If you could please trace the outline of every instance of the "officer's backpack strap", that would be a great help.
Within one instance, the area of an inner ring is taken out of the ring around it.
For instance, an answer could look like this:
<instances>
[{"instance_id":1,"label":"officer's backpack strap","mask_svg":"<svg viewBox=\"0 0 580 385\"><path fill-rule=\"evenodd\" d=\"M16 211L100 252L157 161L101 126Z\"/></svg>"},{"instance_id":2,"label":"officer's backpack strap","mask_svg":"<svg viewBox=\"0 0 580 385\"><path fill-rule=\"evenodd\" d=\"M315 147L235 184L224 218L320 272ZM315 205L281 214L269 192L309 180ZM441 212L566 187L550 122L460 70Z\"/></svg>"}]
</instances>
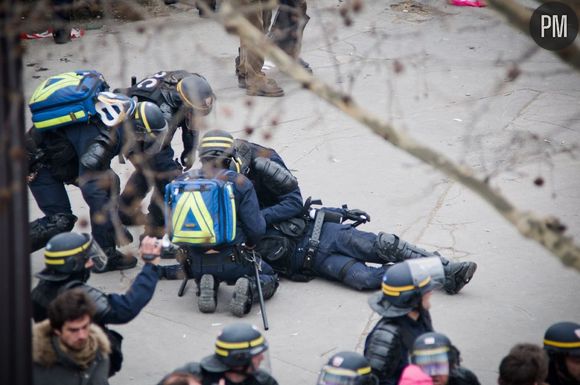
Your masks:
<instances>
[{"instance_id":1,"label":"officer's backpack strap","mask_svg":"<svg viewBox=\"0 0 580 385\"><path fill-rule=\"evenodd\" d=\"M325 213L323 210L317 210L314 223L312 234L310 238L306 247L306 251L304 256L304 260L302 268L304 271L308 271L312 270L312 267L316 253L317 253L320 241L319 241L324 221Z\"/></svg>"},{"instance_id":2,"label":"officer's backpack strap","mask_svg":"<svg viewBox=\"0 0 580 385\"><path fill-rule=\"evenodd\" d=\"M389 319L382 319L367 338L365 345L364 355L369 361L372 369L378 374L380 378L387 378L393 376L399 366L402 355L402 346L400 334L400 327Z\"/></svg>"},{"instance_id":3,"label":"officer's backpack strap","mask_svg":"<svg viewBox=\"0 0 580 385\"><path fill-rule=\"evenodd\" d=\"M71 281L64 285L58 292L61 293L71 289L78 288L82 289L87 295L94 303L96 310L94 318L95 323L102 325L103 321L106 317L111 311L111 306L109 302L108 296L103 292L91 286L87 285L81 281L75 280L76 281Z\"/></svg>"}]
</instances>

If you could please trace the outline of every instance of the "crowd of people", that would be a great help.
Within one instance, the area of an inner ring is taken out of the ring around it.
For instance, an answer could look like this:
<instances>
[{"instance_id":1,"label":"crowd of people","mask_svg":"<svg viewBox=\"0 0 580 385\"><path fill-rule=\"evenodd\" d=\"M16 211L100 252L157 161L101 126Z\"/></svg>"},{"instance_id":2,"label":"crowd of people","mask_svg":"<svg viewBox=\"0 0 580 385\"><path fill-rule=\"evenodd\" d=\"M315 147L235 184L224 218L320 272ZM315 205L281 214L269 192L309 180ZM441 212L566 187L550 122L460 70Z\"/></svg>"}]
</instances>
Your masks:
<instances>
[{"instance_id":1,"label":"crowd of people","mask_svg":"<svg viewBox=\"0 0 580 385\"><path fill-rule=\"evenodd\" d=\"M44 216L30 223L32 249L44 248L45 268L36 274L40 281L32 291L33 310L33 355L35 384L107 384L109 378L123 368L122 336L109 326L131 322L150 301L160 279L179 279L196 281L199 311L206 313L216 312L219 284L234 285L229 309L235 317L244 317L257 302L273 298L282 278L305 282L319 276L358 290L381 290L369 298L369 307L381 317L366 338L363 354L346 351L333 355L320 371L318 385L480 384L475 374L462 366L460 352L447 336L435 331L429 310L432 291L439 288L454 296L472 280L478 265L469 261L454 261L434 251L428 251L387 232L371 233L357 228L372 219L366 211L344 207L322 207L310 198L304 200L298 182L276 150L239 138L224 130L206 129L204 119L212 110L216 96L205 76L182 70L161 71L113 91L98 71L78 71L52 76L37 87L30 104L34 126L26 133L29 162L28 184ZM268 343L257 327L240 322L225 326L216 340L213 354L174 370L159 381L160 385L207 384L277 384L268 367ZM580 324L560 321L545 332L543 348L532 344L517 344L501 362L498 381L499 385L580 385ZM285 0L272 21L272 13L258 7L245 17L311 72L310 66L300 58L301 34L307 22L306 1ZM138 258L123 253L116 247L133 240L126 226L145 226L139 252L144 265L126 294L107 294L88 283L91 274L135 268ZM264 58L248 49L248 43L242 40L235 68L239 86L252 96L283 96L283 90L263 73ZM72 232L76 219L65 188L66 184L79 187L90 210L91 234ZM130 160L135 168L123 190L110 162L116 155ZM72 99L71 87L85 91L81 110L63 109L63 94ZM184 150L175 160L172 139L179 128ZM141 213L142 200L153 190L147 214ZM176 265L159 265L161 257L176 258ZM199 8L201 12L216 10L211 0ZM192 170L197 157L202 167ZM242 6L253 2L240 0Z\"/></svg>"}]
</instances>

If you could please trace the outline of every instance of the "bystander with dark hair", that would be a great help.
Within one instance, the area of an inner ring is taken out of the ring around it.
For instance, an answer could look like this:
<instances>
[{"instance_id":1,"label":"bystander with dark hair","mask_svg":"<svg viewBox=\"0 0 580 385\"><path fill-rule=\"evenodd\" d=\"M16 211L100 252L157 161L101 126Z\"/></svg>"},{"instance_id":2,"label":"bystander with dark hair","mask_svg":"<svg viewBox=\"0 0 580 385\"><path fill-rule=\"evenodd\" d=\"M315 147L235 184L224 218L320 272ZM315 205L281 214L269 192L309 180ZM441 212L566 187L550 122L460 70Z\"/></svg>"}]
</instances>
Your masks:
<instances>
[{"instance_id":1,"label":"bystander with dark hair","mask_svg":"<svg viewBox=\"0 0 580 385\"><path fill-rule=\"evenodd\" d=\"M94 385L108 385L110 343L105 333L92 322L95 311L95 305L82 289L74 289L65 292L58 296L48 307L48 319L34 325L33 330L33 368L34 385L71 385L75 384Z\"/></svg>"},{"instance_id":2,"label":"bystander with dark hair","mask_svg":"<svg viewBox=\"0 0 580 385\"><path fill-rule=\"evenodd\" d=\"M498 383L500 385L543 385L548 374L548 359L547 355L540 347L533 344L525 343L514 345L508 355L503 358L500 364Z\"/></svg>"}]
</instances>

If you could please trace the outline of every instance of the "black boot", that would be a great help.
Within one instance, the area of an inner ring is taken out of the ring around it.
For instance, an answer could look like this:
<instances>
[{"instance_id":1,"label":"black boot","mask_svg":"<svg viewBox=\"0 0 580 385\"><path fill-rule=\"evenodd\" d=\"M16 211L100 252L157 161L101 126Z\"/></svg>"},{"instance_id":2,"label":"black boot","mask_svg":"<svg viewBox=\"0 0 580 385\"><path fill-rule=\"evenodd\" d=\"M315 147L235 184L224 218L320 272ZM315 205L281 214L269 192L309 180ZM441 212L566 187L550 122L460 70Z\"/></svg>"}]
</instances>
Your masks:
<instances>
[{"instance_id":1,"label":"black boot","mask_svg":"<svg viewBox=\"0 0 580 385\"><path fill-rule=\"evenodd\" d=\"M445 278L445 281L442 288L449 294L457 294L466 284L470 282L477 268L477 263L467 261L465 262L452 262L444 258L441 258L443 266Z\"/></svg>"},{"instance_id":2,"label":"black boot","mask_svg":"<svg viewBox=\"0 0 580 385\"><path fill-rule=\"evenodd\" d=\"M435 254L418 247L402 240L396 235L383 232L379 232L375 246L377 255L385 261L385 263L392 263L401 262L408 259L434 256Z\"/></svg>"},{"instance_id":3,"label":"black boot","mask_svg":"<svg viewBox=\"0 0 580 385\"><path fill-rule=\"evenodd\" d=\"M230 305L230 310L236 317L242 317L250 312L253 303L259 301L259 294L255 278L242 277L237 280L234 289L234 293ZM267 282L262 284L262 293L265 300L271 298L275 293L279 284L277 280Z\"/></svg>"},{"instance_id":4,"label":"black boot","mask_svg":"<svg viewBox=\"0 0 580 385\"><path fill-rule=\"evenodd\" d=\"M102 273L110 271L123 270L134 268L137 264L137 259L133 256L129 256L125 255L118 250L114 247L111 247L103 249L108 258L107 263L103 269L99 270L93 267L92 272L97 273Z\"/></svg>"},{"instance_id":5,"label":"black boot","mask_svg":"<svg viewBox=\"0 0 580 385\"><path fill-rule=\"evenodd\" d=\"M37 219L29 223L31 253L41 248L45 247L46 243L54 236L61 233L70 231L73 229L74 225L78 218L75 215L63 213L64 214L56 214Z\"/></svg>"},{"instance_id":6,"label":"black boot","mask_svg":"<svg viewBox=\"0 0 580 385\"><path fill-rule=\"evenodd\" d=\"M70 28L58 28L53 31L53 35L54 41L57 44L65 44L71 41L70 34L71 31Z\"/></svg>"},{"instance_id":7,"label":"black boot","mask_svg":"<svg viewBox=\"0 0 580 385\"><path fill-rule=\"evenodd\" d=\"M219 282L213 276L209 274L203 274L198 284L198 290L197 294L198 298L198 307L201 313L211 313L215 312L217 305L217 295L219 286Z\"/></svg>"}]
</instances>

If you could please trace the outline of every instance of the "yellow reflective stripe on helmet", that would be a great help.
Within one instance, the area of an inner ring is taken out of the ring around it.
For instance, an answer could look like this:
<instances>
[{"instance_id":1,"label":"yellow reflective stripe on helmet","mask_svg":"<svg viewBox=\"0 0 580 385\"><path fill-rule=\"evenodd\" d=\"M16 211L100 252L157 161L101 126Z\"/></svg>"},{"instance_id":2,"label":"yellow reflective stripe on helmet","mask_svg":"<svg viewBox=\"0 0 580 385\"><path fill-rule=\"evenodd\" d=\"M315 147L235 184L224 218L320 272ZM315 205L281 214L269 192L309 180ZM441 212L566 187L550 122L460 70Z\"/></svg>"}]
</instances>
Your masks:
<instances>
[{"instance_id":1,"label":"yellow reflective stripe on helmet","mask_svg":"<svg viewBox=\"0 0 580 385\"><path fill-rule=\"evenodd\" d=\"M260 345L264 343L264 338L265 337L262 336L250 341L232 343L221 341L218 339L216 342L216 350L217 352L217 348L221 348L230 350L237 349L242 349L256 346Z\"/></svg>"},{"instance_id":2,"label":"yellow reflective stripe on helmet","mask_svg":"<svg viewBox=\"0 0 580 385\"><path fill-rule=\"evenodd\" d=\"M382 289L383 293L392 296L399 296L401 292L409 291L414 289L415 287L414 285L398 286L391 286L384 283L382 283ZM431 278L432 277L428 276L422 281L418 284L419 289L420 288L425 286L430 282Z\"/></svg>"},{"instance_id":3,"label":"yellow reflective stripe on helmet","mask_svg":"<svg viewBox=\"0 0 580 385\"><path fill-rule=\"evenodd\" d=\"M427 355L433 355L438 354L445 353L449 352L449 348L445 346L433 349L420 349L414 350L412 354L416 356Z\"/></svg>"},{"instance_id":4,"label":"yellow reflective stripe on helmet","mask_svg":"<svg viewBox=\"0 0 580 385\"><path fill-rule=\"evenodd\" d=\"M39 102L45 100L53 93L59 89L72 85L78 85L83 77L82 75L78 75L74 72L68 72L48 78L37 88L30 99L29 103L34 103ZM56 78L61 79L52 84L45 86L49 80L55 80Z\"/></svg>"},{"instance_id":5,"label":"yellow reflective stripe on helmet","mask_svg":"<svg viewBox=\"0 0 580 385\"><path fill-rule=\"evenodd\" d=\"M226 357L229 355L228 351L217 348L215 349L215 353L221 356Z\"/></svg>"},{"instance_id":6,"label":"yellow reflective stripe on helmet","mask_svg":"<svg viewBox=\"0 0 580 385\"><path fill-rule=\"evenodd\" d=\"M339 368L332 366L326 366L325 369L327 373L339 376L355 377L357 373L357 372L354 371L349 369L343 368Z\"/></svg>"},{"instance_id":7,"label":"yellow reflective stripe on helmet","mask_svg":"<svg viewBox=\"0 0 580 385\"><path fill-rule=\"evenodd\" d=\"M65 260L61 258L62 259L45 259L45 264L50 265L63 265L65 264Z\"/></svg>"},{"instance_id":8,"label":"yellow reflective stripe on helmet","mask_svg":"<svg viewBox=\"0 0 580 385\"><path fill-rule=\"evenodd\" d=\"M141 103L139 110L141 110L140 112L140 116L145 128L150 136L154 137L154 135L151 130L150 125L147 119L147 117L145 111L146 104L145 103Z\"/></svg>"},{"instance_id":9,"label":"yellow reflective stripe on helmet","mask_svg":"<svg viewBox=\"0 0 580 385\"><path fill-rule=\"evenodd\" d=\"M183 79L177 84L177 90L182 100L188 105L193 108L200 109L202 108L198 106L197 106L187 97L183 91L182 86Z\"/></svg>"},{"instance_id":10,"label":"yellow reflective stripe on helmet","mask_svg":"<svg viewBox=\"0 0 580 385\"><path fill-rule=\"evenodd\" d=\"M70 256L75 255L83 251L87 250L90 245L92 241L90 238L87 242L79 247L70 250L56 251L49 251L45 250L44 255L48 258L56 258Z\"/></svg>"},{"instance_id":11,"label":"yellow reflective stripe on helmet","mask_svg":"<svg viewBox=\"0 0 580 385\"><path fill-rule=\"evenodd\" d=\"M204 137L201 141L200 147L220 147L229 148L233 147L234 139L221 136L216 136L218 137Z\"/></svg>"},{"instance_id":12,"label":"yellow reflective stripe on helmet","mask_svg":"<svg viewBox=\"0 0 580 385\"><path fill-rule=\"evenodd\" d=\"M61 124L66 123L86 117L85 111L76 111L78 112L68 114L61 117L55 118L50 119L37 122L34 122L34 126L39 129L50 127Z\"/></svg>"},{"instance_id":13,"label":"yellow reflective stripe on helmet","mask_svg":"<svg viewBox=\"0 0 580 385\"><path fill-rule=\"evenodd\" d=\"M369 366L367 367L359 368L357 371L357 372L359 375L363 375L371 373L371 367Z\"/></svg>"},{"instance_id":14,"label":"yellow reflective stripe on helmet","mask_svg":"<svg viewBox=\"0 0 580 385\"><path fill-rule=\"evenodd\" d=\"M179 199L176 206L172 224L174 229L173 242L200 243L216 243L216 237L213 231L214 224L200 192L185 192ZM185 223L188 213L191 210L200 227L199 229L191 230L183 230L183 227L187 227Z\"/></svg>"},{"instance_id":15,"label":"yellow reflective stripe on helmet","mask_svg":"<svg viewBox=\"0 0 580 385\"><path fill-rule=\"evenodd\" d=\"M549 340L544 339L544 345L563 348L580 348L580 341L576 342L561 342Z\"/></svg>"}]
</instances>

